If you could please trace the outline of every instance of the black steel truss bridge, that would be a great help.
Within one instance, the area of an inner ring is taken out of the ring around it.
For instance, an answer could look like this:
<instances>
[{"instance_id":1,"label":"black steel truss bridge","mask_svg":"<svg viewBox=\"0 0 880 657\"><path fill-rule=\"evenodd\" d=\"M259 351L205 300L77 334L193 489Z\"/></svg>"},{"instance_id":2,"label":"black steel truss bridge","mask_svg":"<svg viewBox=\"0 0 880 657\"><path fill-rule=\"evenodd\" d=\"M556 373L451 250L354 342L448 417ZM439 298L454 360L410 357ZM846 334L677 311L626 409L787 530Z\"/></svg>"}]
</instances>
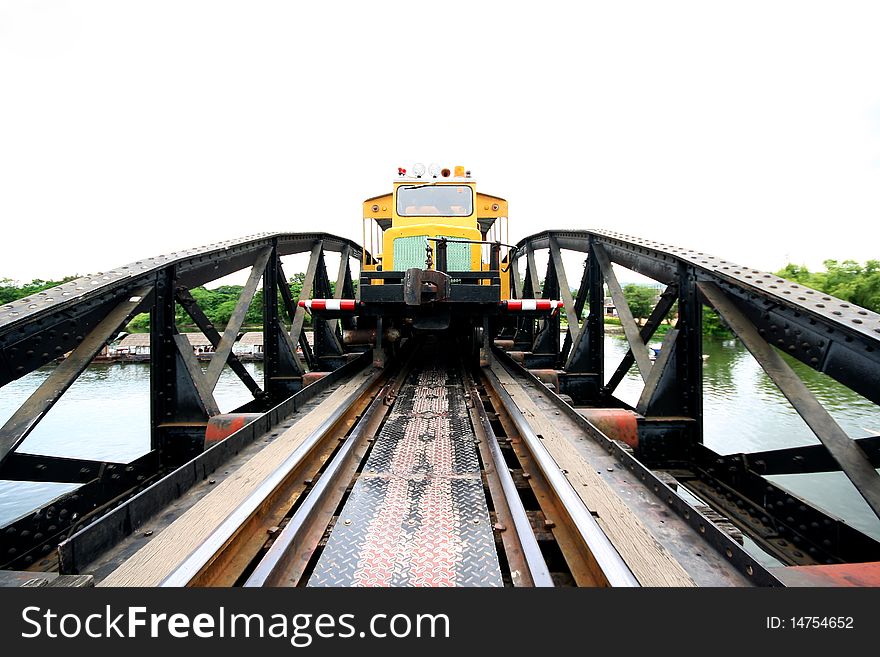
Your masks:
<instances>
[{"instance_id":1,"label":"black steel truss bridge","mask_svg":"<svg viewBox=\"0 0 880 657\"><path fill-rule=\"evenodd\" d=\"M878 584L879 541L770 479L775 475L841 471L875 514L880 514L880 436L850 438L796 373L791 358L826 375L877 405L880 400L880 315L784 279L702 253L602 230L551 230L520 240L507 269L483 274L490 279L509 275L513 299L561 299L561 313L486 324L485 339L498 374L539 391L547 412L565 419L622 472L616 485L634 487L655 518L669 517L689 538L663 538L674 555L687 551L677 544L703 545L744 584L773 585L807 582L844 573L851 581ZM76 483L76 489L0 528L0 566L11 571L55 570L65 575L85 572L167 507L212 477L230 459L263 436L277 434L298 410L311 408L336 387L375 369L376 352L384 347L381 323L370 344L351 344L343 334L355 328L354 317L312 317L313 341L306 340L306 310L299 301L358 298L351 265L362 261L362 247L347 239L318 232L263 234L148 259L76 280L0 307L0 387L58 360L45 380L0 428L0 480ZM21 444L100 352L137 313L150 313L150 450L129 464L23 453ZM725 455L704 445L702 347L703 307L710 307L748 350L817 438L814 445ZM526 583L537 584L558 560L569 577L579 584L577 559L569 557L569 540L542 502L541 485L554 492L557 506L569 508L553 473L530 477L529 466L512 461L518 439L536 434L496 380L466 371L454 380L476 405L494 403L495 416L471 416L477 442L492 433L507 458L514 479L483 477L493 495L519 490L526 500L523 517L509 501L509 523L530 519L538 541L550 541L538 566L529 558L532 537L507 543L505 522L493 517L501 575L491 581L521 584L506 566L525 554ZM229 323L221 332L206 316L189 290L241 270L250 272ZM226 439L206 446L206 428L223 420L213 392L226 365L249 389L252 399L229 415L247 421ZM256 381L232 351L250 304L260 286L263 297L264 378ZM635 322L614 269L615 264L651 278L662 286L658 302L643 326ZM603 316L606 289L615 303L629 350L613 370L606 369ZM210 361L203 368L174 319L181 307L214 347ZM310 254L301 296L293 299L280 257L295 254ZM615 397L616 389L634 366L645 387L634 407ZM676 319L655 359L649 357L648 343L674 309ZM562 253L578 253L582 269L566 272ZM339 269L327 270L325 253L339 254ZM586 532L574 511L567 531ZM545 464L538 446L522 458ZM479 453L485 473L492 469L492 453ZM303 485L313 489L328 465ZM602 552L584 558L588 570ZM328 515L341 528L339 510ZM684 556L679 561L699 581ZM535 264L546 257L544 275ZM497 499L488 512L501 513Z\"/></svg>"}]
</instances>

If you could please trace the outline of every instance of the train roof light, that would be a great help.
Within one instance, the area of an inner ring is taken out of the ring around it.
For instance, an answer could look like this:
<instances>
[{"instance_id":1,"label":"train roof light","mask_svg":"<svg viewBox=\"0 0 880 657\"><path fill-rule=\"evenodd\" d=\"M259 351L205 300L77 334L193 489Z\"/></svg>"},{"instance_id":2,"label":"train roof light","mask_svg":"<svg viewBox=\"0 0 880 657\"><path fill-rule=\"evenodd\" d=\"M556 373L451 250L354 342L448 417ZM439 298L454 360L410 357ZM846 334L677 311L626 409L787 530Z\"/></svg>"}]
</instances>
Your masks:
<instances>
[{"instance_id":1,"label":"train roof light","mask_svg":"<svg viewBox=\"0 0 880 657\"><path fill-rule=\"evenodd\" d=\"M424 164L420 163L413 164L413 172L416 177L420 178L424 175L426 170Z\"/></svg>"},{"instance_id":2,"label":"train roof light","mask_svg":"<svg viewBox=\"0 0 880 657\"><path fill-rule=\"evenodd\" d=\"M402 177L403 175L404 177L406 173L406 169L399 167L398 168L398 175Z\"/></svg>"},{"instance_id":3,"label":"train roof light","mask_svg":"<svg viewBox=\"0 0 880 657\"><path fill-rule=\"evenodd\" d=\"M435 163L432 163L429 168L429 172L432 177L436 178L440 175L441 169L439 165Z\"/></svg>"},{"instance_id":4,"label":"train roof light","mask_svg":"<svg viewBox=\"0 0 880 657\"><path fill-rule=\"evenodd\" d=\"M464 177L465 173L465 169L464 166L458 165L454 167L454 176L457 177Z\"/></svg>"}]
</instances>

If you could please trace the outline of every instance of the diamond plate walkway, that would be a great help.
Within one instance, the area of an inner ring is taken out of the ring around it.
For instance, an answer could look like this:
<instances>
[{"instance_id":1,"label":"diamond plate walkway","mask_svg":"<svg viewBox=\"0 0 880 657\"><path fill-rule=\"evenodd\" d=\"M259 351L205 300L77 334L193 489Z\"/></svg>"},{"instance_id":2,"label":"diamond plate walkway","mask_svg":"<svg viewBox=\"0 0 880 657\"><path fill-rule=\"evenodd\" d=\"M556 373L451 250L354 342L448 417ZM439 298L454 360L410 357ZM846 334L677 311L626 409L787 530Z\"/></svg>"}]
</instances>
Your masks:
<instances>
[{"instance_id":1,"label":"diamond plate walkway","mask_svg":"<svg viewBox=\"0 0 880 657\"><path fill-rule=\"evenodd\" d=\"M362 473L353 488L310 579L308 586L503 586L481 478L474 433L465 404L466 395L459 373L437 362L443 358L439 353L436 360L412 371L375 442Z\"/></svg>"}]
</instances>

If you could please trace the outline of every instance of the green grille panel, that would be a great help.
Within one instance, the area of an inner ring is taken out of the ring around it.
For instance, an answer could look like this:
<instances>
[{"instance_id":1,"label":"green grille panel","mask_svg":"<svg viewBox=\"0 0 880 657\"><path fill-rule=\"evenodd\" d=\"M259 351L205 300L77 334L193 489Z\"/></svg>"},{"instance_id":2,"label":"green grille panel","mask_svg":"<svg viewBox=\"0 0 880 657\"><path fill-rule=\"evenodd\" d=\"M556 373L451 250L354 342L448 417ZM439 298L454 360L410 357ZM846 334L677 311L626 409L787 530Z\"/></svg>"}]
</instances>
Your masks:
<instances>
[{"instance_id":1,"label":"green grille panel","mask_svg":"<svg viewBox=\"0 0 880 657\"><path fill-rule=\"evenodd\" d=\"M424 269L426 256L425 246L427 236L423 235L395 238L393 250L393 271L404 271L414 267ZM470 245L461 243L448 243L447 248L447 270L452 271L470 271ZM457 239L452 236L448 239Z\"/></svg>"},{"instance_id":2,"label":"green grille panel","mask_svg":"<svg viewBox=\"0 0 880 657\"><path fill-rule=\"evenodd\" d=\"M415 267L423 269L425 267L426 253L425 249L426 243L426 236L420 235L421 236L399 237L394 239L393 258L393 271L403 271Z\"/></svg>"},{"instance_id":3,"label":"green grille panel","mask_svg":"<svg viewBox=\"0 0 880 657\"><path fill-rule=\"evenodd\" d=\"M471 271L470 256L470 244L463 244L449 243L447 246L447 271Z\"/></svg>"}]
</instances>

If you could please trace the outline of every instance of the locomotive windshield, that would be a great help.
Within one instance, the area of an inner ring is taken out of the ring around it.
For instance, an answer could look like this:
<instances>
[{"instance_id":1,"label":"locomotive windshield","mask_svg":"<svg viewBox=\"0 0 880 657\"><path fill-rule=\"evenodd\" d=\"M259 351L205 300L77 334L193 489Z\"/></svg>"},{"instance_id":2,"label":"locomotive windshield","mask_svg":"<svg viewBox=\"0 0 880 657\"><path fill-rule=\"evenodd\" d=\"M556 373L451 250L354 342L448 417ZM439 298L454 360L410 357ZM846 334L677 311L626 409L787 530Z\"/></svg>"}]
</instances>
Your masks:
<instances>
[{"instance_id":1,"label":"locomotive windshield","mask_svg":"<svg viewBox=\"0 0 880 657\"><path fill-rule=\"evenodd\" d=\"M397 214L404 217L419 216L470 216L473 211L473 189L467 185L441 185L429 183L421 185L400 186L397 191Z\"/></svg>"}]
</instances>

